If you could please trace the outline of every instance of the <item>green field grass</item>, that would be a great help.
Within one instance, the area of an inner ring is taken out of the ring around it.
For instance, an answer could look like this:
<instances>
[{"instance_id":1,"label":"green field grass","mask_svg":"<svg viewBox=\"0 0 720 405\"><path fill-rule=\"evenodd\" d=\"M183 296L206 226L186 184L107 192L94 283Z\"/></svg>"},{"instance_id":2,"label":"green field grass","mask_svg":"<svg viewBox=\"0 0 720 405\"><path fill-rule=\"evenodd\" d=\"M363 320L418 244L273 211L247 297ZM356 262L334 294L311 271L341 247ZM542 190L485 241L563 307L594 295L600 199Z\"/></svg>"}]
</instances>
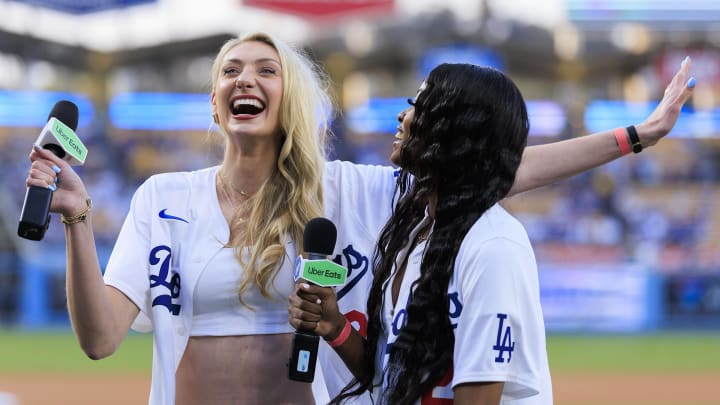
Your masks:
<instances>
[{"instance_id":1,"label":"green field grass","mask_svg":"<svg viewBox=\"0 0 720 405\"><path fill-rule=\"evenodd\" d=\"M152 338L150 334L131 334L125 339L116 353L105 359L94 361L87 358L78 345L72 332L63 330L50 332L28 332L0 331L0 374L42 373L91 374L102 373L150 374L152 359Z\"/></svg>"},{"instance_id":2,"label":"green field grass","mask_svg":"<svg viewBox=\"0 0 720 405\"><path fill-rule=\"evenodd\" d=\"M548 335L548 351L552 372L574 371L603 372L618 370L643 372L720 372L720 333L694 334L665 334L640 335L594 335L590 336L568 335ZM150 334L131 334L126 338L117 352L108 358L98 361L92 361L83 354L70 331L32 332L0 331L0 374L34 373L39 372L60 373L150 373L152 357L152 340Z\"/></svg>"},{"instance_id":3,"label":"green field grass","mask_svg":"<svg viewBox=\"0 0 720 405\"><path fill-rule=\"evenodd\" d=\"M549 335L548 340L548 354L552 372L573 371L591 371L603 372L615 370L645 372L720 372L720 333L691 334L687 333L657 333L642 335L596 335L586 336L564 335Z\"/></svg>"}]
</instances>

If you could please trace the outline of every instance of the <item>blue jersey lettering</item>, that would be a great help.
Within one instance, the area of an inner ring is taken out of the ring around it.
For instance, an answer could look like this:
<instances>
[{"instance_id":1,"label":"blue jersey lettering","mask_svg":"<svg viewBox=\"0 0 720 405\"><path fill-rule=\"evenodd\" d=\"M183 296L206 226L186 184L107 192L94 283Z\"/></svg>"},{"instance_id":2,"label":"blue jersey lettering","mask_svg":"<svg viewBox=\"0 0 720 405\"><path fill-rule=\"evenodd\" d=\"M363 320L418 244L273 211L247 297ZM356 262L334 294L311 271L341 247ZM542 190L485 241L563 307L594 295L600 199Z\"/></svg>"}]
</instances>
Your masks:
<instances>
[{"instance_id":1,"label":"blue jersey lettering","mask_svg":"<svg viewBox=\"0 0 720 405\"><path fill-rule=\"evenodd\" d=\"M458 325L457 321L460 316L462 312L463 308L462 302L460 301L458 292L448 293L449 307L449 315L450 319L453 329L456 329Z\"/></svg>"},{"instance_id":2,"label":"blue jersey lettering","mask_svg":"<svg viewBox=\"0 0 720 405\"><path fill-rule=\"evenodd\" d=\"M337 300L339 300L349 292L361 279L369 269L369 262L368 257L355 250L351 244L346 247L342 252L342 255L338 255L332 260L338 264L343 265L348 269L347 280L348 280L344 286L337 291ZM345 262L343 264L343 257Z\"/></svg>"},{"instance_id":3,"label":"blue jersey lettering","mask_svg":"<svg viewBox=\"0 0 720 405\"><path fill-rule=\"evenodd\" d=\"M504 326L504 322L507 318L507 314L496 314L499 321L496 343L492 349L498 352L495 362L500 363L504 363L505 361L504 355L506 351L508 354L507 362L509 363L511 359L515 344L512 340L511 327L510 325Z\"/></svg>"},{"instance_id":4,"label":"blue jersey lettering","mask_svg":"<svg viewBox=\"0 0 720 405\"><path fill-rule=\"evenodd\" d=\"M170 247L163 245L159 245L152 249L149 256L149 262L151 266L156 266L160 264L157 275L153 274L149 275L150 284L150 288L157 288L166 289L163 294L159 294L153 299L152 306L160 305L165 307L169 310L171 314L176 315L180 313L181 306L173 302L180 296L180 275L177 273L170 275L170 269L172 253ZM160 257L162 252L167 252L163 259Z\"/></svg>"}]
</instances>

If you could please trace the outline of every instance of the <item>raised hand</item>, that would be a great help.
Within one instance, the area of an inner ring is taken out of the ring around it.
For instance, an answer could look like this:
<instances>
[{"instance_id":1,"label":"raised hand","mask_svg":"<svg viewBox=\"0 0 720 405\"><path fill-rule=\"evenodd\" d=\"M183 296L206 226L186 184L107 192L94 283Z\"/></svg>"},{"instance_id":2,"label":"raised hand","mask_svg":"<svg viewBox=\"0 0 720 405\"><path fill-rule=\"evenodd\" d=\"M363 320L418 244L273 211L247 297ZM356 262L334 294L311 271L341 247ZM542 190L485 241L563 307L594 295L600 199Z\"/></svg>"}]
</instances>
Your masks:
<instances>
[{"instance_id":1,"label":"raised hand","mask_svg":"<svg viewBox=\"0 0 720 405\"><path fill-rule=\"evenodd\" d=\"M651 146L656 143L670 132L676 123L683 106L692 94L696 81L694 77L688 78L691 62L690 57L686 57L681 64L680 68L666 88L663 97L658 105L648 118L636 127L641 143L644 147Z\"/></svg>"}]
</instances>

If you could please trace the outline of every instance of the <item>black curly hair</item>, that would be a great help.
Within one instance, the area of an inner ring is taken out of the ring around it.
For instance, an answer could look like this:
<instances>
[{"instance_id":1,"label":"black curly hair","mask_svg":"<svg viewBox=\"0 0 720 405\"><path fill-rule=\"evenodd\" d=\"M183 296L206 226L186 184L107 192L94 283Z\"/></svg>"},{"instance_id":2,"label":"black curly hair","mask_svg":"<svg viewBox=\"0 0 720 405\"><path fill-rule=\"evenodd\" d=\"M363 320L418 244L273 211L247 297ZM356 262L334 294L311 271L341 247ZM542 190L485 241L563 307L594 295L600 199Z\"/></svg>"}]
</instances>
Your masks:
<instances>
[{"instance_id":1,"label":"black curly hair","mask_svg":"<svg viewBox=\"0 0 720 405\"><path fill-rule=\"evenodd\" d=\"M384 227L374 255L374 279L367 305L368 317L367 342L363 356L365 365L375 365L378 342L382 329L383 286L392 273L398 251L410 243L407 236L424 219L430 195L437 194L434 228L423 256L420 278L414 282L412 296L408 304L406 323L392 347L388 366L385 371L389 388L378 399L380 403L396 405L412 404L436 385L452 366L454 343L454 333L449 319L448 286L454 270L455 259L465 235L477 220L492 206L506 196L513 183L527 139L529 126L525 102L518 88L505 74L492 68L466 64L441 64L430 73L415 103L415 115L410 126L410 133L400 152L402 170L398 180L398 202L391 218ZM369 366L364 378L351 382L332 402L338 403L373 388L376 368Z\"/></svg>"}]
</instances>

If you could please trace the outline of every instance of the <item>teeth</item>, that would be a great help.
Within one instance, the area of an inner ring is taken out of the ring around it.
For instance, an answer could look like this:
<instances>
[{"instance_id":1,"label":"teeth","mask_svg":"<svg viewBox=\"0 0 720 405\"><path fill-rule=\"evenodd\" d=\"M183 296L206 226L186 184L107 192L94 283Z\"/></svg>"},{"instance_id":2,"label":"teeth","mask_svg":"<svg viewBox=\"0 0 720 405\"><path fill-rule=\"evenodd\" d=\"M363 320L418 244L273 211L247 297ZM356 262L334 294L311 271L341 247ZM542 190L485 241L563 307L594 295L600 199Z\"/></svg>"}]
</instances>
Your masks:
<instances>
[{"instance_id":1,"label":"teeth","mask_svg":"<svg viewBox=\"0 0 720 405\"><path fill-rule=\"evenodd\" d=\"M264 108L262 104L259 100L255 99L245 98L240 98L242 99L238 99L233 102L233 108L237 108L241 106L253 106L259 109L263 109Z\"/></svg>"}]
</instances>

